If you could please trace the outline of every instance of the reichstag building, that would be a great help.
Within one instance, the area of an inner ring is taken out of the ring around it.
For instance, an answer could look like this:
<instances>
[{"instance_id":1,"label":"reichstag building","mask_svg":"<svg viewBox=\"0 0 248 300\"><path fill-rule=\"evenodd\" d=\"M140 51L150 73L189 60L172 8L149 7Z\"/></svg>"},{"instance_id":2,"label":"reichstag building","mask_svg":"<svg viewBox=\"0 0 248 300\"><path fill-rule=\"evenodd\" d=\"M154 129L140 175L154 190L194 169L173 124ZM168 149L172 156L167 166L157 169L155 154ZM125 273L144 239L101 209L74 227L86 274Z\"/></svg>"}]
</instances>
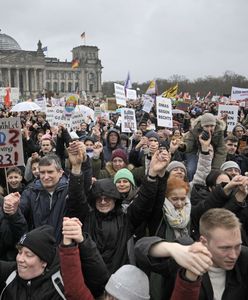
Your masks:
<instances>
[{"instance_id":1,"label":"reichstag building","mask_svg":"<svg viewBox=\"0 0 248 300\"><path fill-rule=\"evenodd\" d=\"M90 96L101 97L101 78L102 68L101 61L98 57L98 53L99 49L95 46L91 46L81 45L72 49L72 62L61 61L57 58L50 57L46 57L43 51L42 44L39 40L36 51L22 50L17 41L12 37L0 32L0 87L15 87L19 88L20 94L24 99L30 97L36 97L46 92L52 92L61 95L68 93L79 92L85 92ZM72 67L75 60L77 63L78 67Z\"/></svg>"}]
</instances>

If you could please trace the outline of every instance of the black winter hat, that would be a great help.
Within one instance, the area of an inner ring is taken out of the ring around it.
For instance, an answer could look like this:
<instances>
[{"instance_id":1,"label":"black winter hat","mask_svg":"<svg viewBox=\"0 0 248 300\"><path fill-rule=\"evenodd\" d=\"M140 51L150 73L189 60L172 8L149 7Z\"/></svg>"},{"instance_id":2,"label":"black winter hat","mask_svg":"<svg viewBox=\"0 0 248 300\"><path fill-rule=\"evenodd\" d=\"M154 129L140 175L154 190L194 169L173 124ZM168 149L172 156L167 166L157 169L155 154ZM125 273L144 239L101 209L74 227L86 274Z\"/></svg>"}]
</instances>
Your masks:
<instances>
[{"instance_id":1,"label":"black winter hat","mask_svg":"<svg viewBox=\"0 0 248 300\"><path fill-rule=\"evenodd\" d=\"M43 226L35 228L35 229L23 235L17 245L18 246L26 247L36 254L40 259L46 262L48 262L47 263L49 267L52 263L54 259L56 252L56 241L54 235L54 230L52 226L48 225L43 225Z\"/></svg>"}]
</instances>

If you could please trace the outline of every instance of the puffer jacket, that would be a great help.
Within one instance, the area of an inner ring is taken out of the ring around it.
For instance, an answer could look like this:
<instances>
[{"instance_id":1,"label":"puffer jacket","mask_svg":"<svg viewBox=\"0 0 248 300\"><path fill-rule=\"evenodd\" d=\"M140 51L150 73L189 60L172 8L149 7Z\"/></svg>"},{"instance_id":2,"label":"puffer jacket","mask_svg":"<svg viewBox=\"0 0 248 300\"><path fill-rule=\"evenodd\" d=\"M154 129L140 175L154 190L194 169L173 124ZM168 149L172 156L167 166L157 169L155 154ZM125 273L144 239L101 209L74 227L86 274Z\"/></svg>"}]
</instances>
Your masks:
<instances>
[{"instance_id":1,"label":"puffer jacket","mask_svg":"<svg viewBox=\"0 0 248 300\"><path fill-rule=\"evenodd\" d=\"M221 165L225 162L226 158L226 151L225 147L224 138L225 123L221 120L217 120L216 126L214 132L212 136L211 143L213 147L214 151L214 155L212 163L212 168L217 169L219 169ZM186 153L196 153L200 150L199 137L203 129L201 126L201 116L194 121L192 125L192 129L184 136L184 141L186 145Z\"/></svg>"},{"instance_id":2,"label":"puffer jacket","mask_svg":"<svg viewBox=\"0 0 248 300\"><path fill-rule=\"evenodd\" d=\"M21 195L20 208L28 223L29 230L46 224L54 227L57 244L61 241L61 234L62 222L66 209L66 200L68 192L68 177L64 174L60 179L53 193L52 198L47 190L43 186L40 179L35 180ZM50 205L50 200L51 201L51 208Z\"/></svg>"}]
</instances>

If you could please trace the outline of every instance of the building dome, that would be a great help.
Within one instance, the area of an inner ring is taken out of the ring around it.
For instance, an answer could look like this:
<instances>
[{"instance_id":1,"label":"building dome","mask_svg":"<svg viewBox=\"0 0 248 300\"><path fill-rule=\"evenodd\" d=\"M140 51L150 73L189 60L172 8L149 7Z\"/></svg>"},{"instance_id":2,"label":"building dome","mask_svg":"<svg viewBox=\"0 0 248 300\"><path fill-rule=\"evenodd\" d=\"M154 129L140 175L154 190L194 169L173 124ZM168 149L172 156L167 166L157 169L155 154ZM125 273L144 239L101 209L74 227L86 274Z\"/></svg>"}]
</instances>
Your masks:
<instances>
[{"instance_id":1,"label":"building dome","mask_svg":"<svg viewBox=\"0 0 248 300\"><path fill-rule=\"evenodd\" d=\"M16 41L16 40L12 38L12 37L5 34L0 33L0 50L22 50L20 46Z\"/></svg>"}]
</instances>

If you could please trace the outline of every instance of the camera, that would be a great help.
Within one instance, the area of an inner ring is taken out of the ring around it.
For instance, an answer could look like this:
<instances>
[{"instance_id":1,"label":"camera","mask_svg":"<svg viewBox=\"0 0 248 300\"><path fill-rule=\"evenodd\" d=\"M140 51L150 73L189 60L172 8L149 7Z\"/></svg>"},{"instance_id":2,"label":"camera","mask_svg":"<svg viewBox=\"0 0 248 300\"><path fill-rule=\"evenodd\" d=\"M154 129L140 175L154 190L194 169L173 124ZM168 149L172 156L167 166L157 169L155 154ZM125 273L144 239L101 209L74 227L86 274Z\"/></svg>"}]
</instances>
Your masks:
<instances>
[{"instance_id":1,"label":"camera","mask_svg":"<svg viewBox=\"0 0 248 300\"><path fill-rule=\"evenodd\" d=\"M208 140L210 136L209 137L209 132L204 130L203 130L201 134L201 138L204 140Z\"/></svg>"}]
</instances>

